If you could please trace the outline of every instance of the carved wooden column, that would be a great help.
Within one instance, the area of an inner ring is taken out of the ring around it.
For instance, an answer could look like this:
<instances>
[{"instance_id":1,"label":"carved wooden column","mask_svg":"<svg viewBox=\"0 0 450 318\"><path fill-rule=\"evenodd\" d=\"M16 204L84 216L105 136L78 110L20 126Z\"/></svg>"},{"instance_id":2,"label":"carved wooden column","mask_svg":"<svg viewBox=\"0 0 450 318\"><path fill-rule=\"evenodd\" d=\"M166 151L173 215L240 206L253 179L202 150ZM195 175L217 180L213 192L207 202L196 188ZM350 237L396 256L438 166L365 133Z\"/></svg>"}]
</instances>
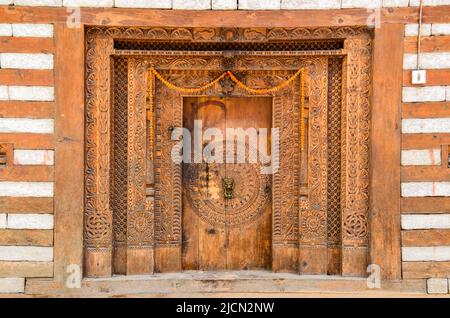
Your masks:
<instances>
[{"instance_id":1,"label":"carved wooden column","mask_svg":"<svg viewBox=\"0 0 450 318\"><path fill-rule=\"evenodd\" d=\"M371 58L371 39L369 34L363 33L357 36L351 37L345 41L345 49L348 55L344 64L344 84L345 96L343 102L343 118L344 132L342 136L343 146L343 161L345 165L345 174L342 179L342 276L365 276L366 272L368 253L368 243L369 179L370 95L371 70L370 66Z\"/></svg>"},{"instance_id":2,"label":"carved wooden column","mask_svg":"<svg viewBox=\"0 0 450 318\"><path fill-rule=\"evenodd\" d=\"M110 167L110 54L112 50L112 39L105 35L102 29L92 28L87 36L86 67L86 121L85 194L84 241L85 250L84 269L85 276L99 277L104 276L111 276L112 270L112 212L110 208L110 191L109 187Z\"/></svg>"},{"instance_id":3,"label":"carved wooden column","mask_svg":"<svg viewBox=\"0 0 450 318\"><path fill-rule=\"evenodd\" d=\"M308 154L306 179L307 183L307 189L301 188L300 199L299 232L299 272L306 274L327 274L327 110L328 64L326 59L319 59L308 71L309 77L308 84L309 108L308 141L306 150Z\"/></svg>"},{"instance_id":4,"label":"carved wooden column","mask_svg":"<svg viewBox=\"0 0 450 318\"><path fill-rule=\"evenodd\" d=\"M153 201L147 198L147 115L146 99L148 84L148 75L146 72L146 68L143 62L130 58L128 66L128 168L127 227L127 263L126 270L127 274L141 274L153 272Z\"/></svg>"}]
</instances>

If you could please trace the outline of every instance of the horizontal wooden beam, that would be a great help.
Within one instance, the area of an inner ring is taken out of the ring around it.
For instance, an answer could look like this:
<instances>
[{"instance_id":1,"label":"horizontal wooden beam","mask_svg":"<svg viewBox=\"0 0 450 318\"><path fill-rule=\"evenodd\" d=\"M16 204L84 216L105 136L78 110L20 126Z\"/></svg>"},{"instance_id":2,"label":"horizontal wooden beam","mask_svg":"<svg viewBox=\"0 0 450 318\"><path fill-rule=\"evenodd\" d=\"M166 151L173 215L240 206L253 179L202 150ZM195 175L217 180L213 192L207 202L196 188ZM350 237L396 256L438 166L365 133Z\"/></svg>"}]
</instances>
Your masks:
<instances>
[{"instance_id":1,"label":"horizontal wooden beam","mask_svg":"<svg viewBox=\"0 0 450 318\"><path fill-rule=\"evenodd\" d=\"M430 86L437 85L448 85L449 82L450 84L450 69L431 69L426 71L426 85ZM423 86L421 85L412 85L411 79L412 71L410 70L405 70L403 73L403 86Z\"/></svg>"},{"instance_id":2,"label":"horizontal wooden beam","mask_svg":"<svg viewBox=\"0 0 450 318\"><path fill-rule=\"evenodd\" d=\"M450 270L450 262L402 262L403 274L403 279L425 279L433 277L437 278L441 277L446 278L449 276Z\"/></svg>"},{"instance_id":3,"label":"horizontal wooden beam","mask_svg":"<svg viewBox=\"0 0 450 318\"><path fill-rule=\"evenodd\" d=\"M373 16L373 12L364 8L356 9L316 10L258 10L254 11L248 10L229 11L195 10L166 10L111 8L81 8L80 15L82 24L90 25L139 26L145 25L171 27L185 26L198 27L283 27L328 26L344 26L367 25ZM70 12L65 8L39 7L0 7L0 14L3 23L65 23ZM405 7L403 8L381 8L380 13L382 23L417 23L418 17L418 7ZM450 6L436 6L434 7L425 7L423 11L423 23L444 23L450 21Z\"/></svg>"},{"instance_id":4,"label":"horizontal wooden beam","mask_svg":"<svg viewBox=\"0 0 450 318\"><path fill-rule=\"evenodd\" d=\"M421 214L426 213L450 213L450 202L449 198L445 197L406 197L401 199L401 209L402 213L408 213L406 214L417 213Z\"/></svg>"},{"instance_id":5,"label":"horizontal wooden beam","mask_svg":"<svg viewBox=\"0 0 450 318\"><path fill-rule=\"evenodd\" d=\"M402 231L402 246L443 246L450 245L450 229L428 229L426 230L414 230Z\"/></svg>"},{"instance_id":6,"label":"horizontal wooden beam","mask_svg":"<svg viewBox=\"0 0 450 318\"><path fill-rule=\"evenodd\" d=\"M53 38L26 37L0 37L0 52L3 53L7 52L16 53L53 53L54 49L54 45Z\"/></svg>"},{"instance_id":7,"label":"horizontal wooden beam","mask_svg":"<svg viewBox=\"0 0 450 318\"><path fill-rule=\"evenodd\" d=\"M434 134L402 134L402 150L411 149L426 149L439 148L445 144L450 144L450 133L438 133Z\"/></svg>"},{"instance_id":8,"label":"horizontal wooden beam","mask_svg":"<svg viewBox=\"0 0 450 318\"><path fill-rule=\"evenodd\" d=\"M53 118L55 111L55 102L37 102L15 101L0 102L0 117L4 118L8 117L13 118Z\"/></svg>"},{"instance_id":9,"label":"horizontal wooden beam","mask_svg":"<svg viewBox=\"0 0 450 318\"><path fill-rule=\"evenodd\" d=\"M432 102L430 103L404 103L402 107L402 118L439 118L450 117L450 102ZM450 77L448 82L450 84Z\"/></svg>"},{"instance_id":10,"label":"horizontal wooden beam","mask_svg":"<svg viewBox=\"0 0 450 318\"><path fill-rule=\"evenodd\" d=\"M42 246L47 247L53 245L53 230L45 230L13 229L0 229L0 245L4 245L33 246Z\"/></svg>"},{"instance_id":11,"label":"horizontal wooden beam","mask_svg":"<svg viewBox=\"0 0 450 318\"><path fill-rule=\"evenodd\" d=\"M441 166L405 166L401 168L401 181L404 182L427 181L433 181L437 182L442 181L450 181L450 169L444 168Z\"/></svg>"},{"instance_id":12,"label":"horizontal wooden beam","mask_svg":"<svg viewBox=\"0 0 450 318\"><path fill-rule=\"evenodd\" d=\"M5 181L18 181L41 182L48 182L54 180L54 170L53 166L26 165L21 166L19 165L12 166L0 169L0 180Z\"/></svg>"},{"instance_id":13,"label":"horizontal wooden beam","mask_svg":"<svg viewBox=\"0 0 450 318\"><path fill-rule=\"evenodd\" d=\"M53 262L18 262L4 261L0 261L0 277L34 277L38 278L43 277L53 277Z\"/></svg>"},{"instance_id":14,"label":"horizontal wooden beam","mask_svg":"<svg viewBox=\"0 0 450 318\"><path fill-rule=\"evenodd\" d=\"M53 198L27 197L0 197L0 213L53 213Z\"/></svg>"},{"instance_id":15,"label":"horizontal wooden beam","mask_svg":"<svg viewBox=\"0 0 450 318\"><path fill-rule=\"evenodd\" d=\"M421 38L421 52L450 52L450 36L426 36ZM405 53L417 53L417 36L409 36L405 37L404 48Z\"/></svg>"},{"instance_id":16,"label":"horizontal wooden beam","mask_svg":"<svg viewBox=\"0 0 450 318\"><path fill-rule=\"evenodd\" d=\"M53 70L41 70L19 69L0 69L0 85L14 85L37 86L53 86Z\"/></svg>"},{"instance_id":17,"label":"horizontal wooden beam","mask_svg":"<svg viewBox=\"0 0 450 318\"><path fill-rule=\"evenodd\" d=\"M12 143L15 149L54 149L54 136L51 134L42 134L20 133L0 133L0 142Z\"/></svg>"}]
</instances>

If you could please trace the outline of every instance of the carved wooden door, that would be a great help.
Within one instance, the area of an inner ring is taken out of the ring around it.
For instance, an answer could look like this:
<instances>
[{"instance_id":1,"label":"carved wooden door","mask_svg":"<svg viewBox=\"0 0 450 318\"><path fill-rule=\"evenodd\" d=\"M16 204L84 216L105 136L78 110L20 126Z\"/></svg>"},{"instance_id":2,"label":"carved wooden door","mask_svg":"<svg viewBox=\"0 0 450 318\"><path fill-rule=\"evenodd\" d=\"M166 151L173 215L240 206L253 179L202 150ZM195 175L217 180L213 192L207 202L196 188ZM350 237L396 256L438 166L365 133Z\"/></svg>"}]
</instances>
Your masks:
<instances>
[{"instance_id":1,"label":"carved wooden door","mask_svg":"<svg viewBox=\"0 0 450 318\"><path fill-rule=\"evenodd\" d=\"M270 155L270 131L272 119L272 99L267 97L230 97L226 98L208 97L190 97L184 99L183 124L191 133L191 149L195 150L199 136L193 133L194 124L203 135L201 161L183 164L183 218L182 263L183 269L204 270L271 269L272 212L271 195L271 176L262 172L261 154L258 150L258 142L267 136L267 150L263 154ZM222 134L210 137L212 127ZM238 146L245 150L244 157L239 157ZM237 138L239 131L244 133L244 139ZM232 139L234 151L227 147ZM230 133L231 128L235 134Z\"/></svg>"}]
</instances>

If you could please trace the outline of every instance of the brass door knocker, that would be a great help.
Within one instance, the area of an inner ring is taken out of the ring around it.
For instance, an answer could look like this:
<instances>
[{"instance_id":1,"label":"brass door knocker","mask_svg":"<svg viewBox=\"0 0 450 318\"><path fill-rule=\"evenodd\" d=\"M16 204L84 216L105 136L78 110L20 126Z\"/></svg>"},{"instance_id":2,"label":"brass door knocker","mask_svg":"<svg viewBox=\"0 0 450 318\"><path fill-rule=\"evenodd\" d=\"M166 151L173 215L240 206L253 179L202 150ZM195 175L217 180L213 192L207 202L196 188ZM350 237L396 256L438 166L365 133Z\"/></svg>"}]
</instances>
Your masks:
<instances>
[{"instance_id":1,"label":"brass door knocker","mask_svg":"<svg viewBox=\"0 0 450 318\"><path fill-rule=\"evenodd\" d=\"M222 181L222 185L225 199L232 199L233 195L233 192L235 183L233 178L223 178Z\"/></svg>"}]
</instances>

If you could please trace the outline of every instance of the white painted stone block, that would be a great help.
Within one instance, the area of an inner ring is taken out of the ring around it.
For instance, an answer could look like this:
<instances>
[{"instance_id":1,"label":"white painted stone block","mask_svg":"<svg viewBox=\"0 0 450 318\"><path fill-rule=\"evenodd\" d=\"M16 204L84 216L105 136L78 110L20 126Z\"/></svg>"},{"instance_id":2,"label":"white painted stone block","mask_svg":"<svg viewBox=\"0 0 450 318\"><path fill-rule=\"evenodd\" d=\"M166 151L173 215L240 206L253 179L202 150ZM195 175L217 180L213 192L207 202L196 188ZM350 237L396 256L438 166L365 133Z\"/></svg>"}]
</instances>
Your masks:
<instances>
[{"instance_id":1,"label":"white painted stone block","mask_svg":"<svg viewBox=\"0 0 450 318\"><path fill-rule=\"evenodd\" d=\"M383 0L383 7L408 7L409 5L409 0Z\"/></svg>"},{"instance_id":2,"label":"white painted stone block","mask_svg":"<svg viewBox=\"0 0 450 318\"><path fill-rule=\"evenodd\" d=\"M450 229L450 214L403 214L401 217L401 225L402 229L406 230L423 229Z\"/></svg>"},{"instance_id":3,"label":"white painted stone block","mask_svg":"<svg viewBox=\"0 0 450 318\"><path fill-rule=\"evenodd\" d=\"M416 36L418 33L418 24L406 24L405 27L405 36ZM421 29L421 35L423 36L427 36L431 35L431 31L432 25L430 24L422 24Z\"/></svg>"},{"instance_id":4,"label":"white painted stone block","mask_svg":"<svg viewBox=\"0 0 450 318\"><path fill-rule=\"evenodd\" d=\"M417 197L438 196L450 196L450 182L402 182L401 185L401 195L404 197Z\"/></svg>"},{"instance_id":5,"label":"white painted stone block","mask_svg":"<svg viewBox=\"0 0 450 318\"><path fill-rule=\"evenodd\" d=\"M427 279L427 290L428 294L447 294L449 290L448 282L448 278L431 278Z\"/></svg>"},{"instance_id":6,"label":"white painted stone block","mask_svg":"<svg viewBox=\"0 0 450 318\"><path fill-rule=\"evenodd\" d=\"M16 278L8 277L6 278L0 278L0 294L5 293L3 294L12 293L24 293L25 283L25 279L23 278Z\"/></svg>"},{"instance_id":7,"label":"white painted stone block","mask_svg":"<svg viewBox=\"0 0 450 318\"><path fill-rule=\"evenodd\" d=\"M0 118L0 132L3 133L46 133L50 134L53 133L54 127L54 119L38 119L16 118Z\"/></svg>"},{"instance_id":8,"label":"white painted stone block","mask_svg":"<svg viewBox=\"0 0 450 318\"><path fill-rule=\"evenodd\" d=\"M114 3L114 0L63 0L63 6L68 7L113 7Z\"/></svg>"},{"instance_id":9,"label":"white painted stone block","mask_svg":"<svg viewBox=\"0 0 450 318\"><path fill-rule=\"evenodd\" d=\"M212 9L215 10L233 10L237 9L238 5L238 0L212 0Z\"/></svg>"},{"instance_id":10,"label":"white painted stone block","mask_svg":"<svg viewBox=\"0 0 450 318\"><path fill-rule=\"evenodd\" d=\"M431 31L432 35L450 35L450 24L446 23L433 23L432 25L432 29Z\"/></svg>"},{"instance_id":11,"label":"white painted stone block","mask_svg":"<svg viewBox=\"0 0 450 318\"><path fill-rule=\"evenodd\" d=\"M3 85L0 85L0 100L9 100L8 87Z\"/></svg>"},{"instance_id":12,"label":"white painted stone block","mask_svg":"<svg viewBox=\"0 0 450 318\"><path fill-rule=\"evenodd\" d=\"M21 69L53 69L53 54L37 53L0 53L0 67L4 69L6 68Z\"/></svg>"},{"instance_id":13,"label":"white painted stone block","mask_svg":"<svg viewBox=\"0 0 450 318\"><path fill-rule=\"evenodd\" d=\"M441 69L450 68L450 52L432 52L430 53L421 53L419 62L422 69ZM404 54L403 68L406 70L409 69L417 69L417 55L408 53L409 54Z\"/></svg>"},{"instance_id":14,"label":"white painted stone block","mask_svg":"<svg viewBox=\"0 0 450 318\"><path fill-rule=\"evenodd\" d=\"M402 132L405 133L450 133L450 118L431 118L427 119L402 119Z\"/></svg>"},{"instance_id":15,"label":"white painted stone block","mask_svg":"<svg viewBox=\"0 0 450 318\"><path fill-rule=\"evenodd\" d=\"M450 246L437 246L433 247L402 247L402 260L405 261L450 261Z\"/></svg>"},{"instance_id":16,"label":"white painted stone block","mask_svg":"<svg viewBox=\"0 0 450 318\"><path fill-rule=\"evenodd\" d=\"M426 149L424 150L401 150L401 162L402 166L419 165L441 165L441 149Z\"/></svg>"},{"instance_id":17,"label":"white painted stone block","mask_svg":"<svg viewBox=\"0 0 450 318\"><path fill-rule=\"evenodd\" d=\"M114 2L114 6L116 7L129 8L145 8L166 9L171 9L172 7L172 1L170 0L115 0Z\"/></svg>"},{"instance_id":18,"label":"white painted stone block","mask_svg":"<svg viewBox=\"0 0 450 318\"><path fill-rule=\"evenodd\" d=\"M450 86L447 86L446 89L446 101L450 101Z\"/></svg>"},{"instance_id":19,"label":"white painted stone block","mask_svg":"<svg viewBox=\"0 0 450 318\"><path fill-rule=\"evenodd\" d=\"M281 0L281 9L291 10L300 9L304 10L311 9L315 10L316 9L340 9L341 5L341 0L325 0L321 1L313 0Z\"/></svg>"},{"instance_id":20,"label":"white painted stone block","mask_svg":"<svg viewBox=\"0 0 450 318\"><path fill-rule=\"evenodd\" d=\"M53 182L20 182L4 181L0 181L0 196L4 196L19 197L23 196L26 197L53 197Z\"/></svg>"},{"instance_id":21,"label":"white painted stone block","mask_svg":"<svg viewBox=\"0 0 450 318\"><path fill-rule=\"evenodd\" d=\"M53 229L53 214L8 214L7 223L7 228L12 229Z\"/></svg>"},{"instance_id":22,"label":"white painted stone block","mask_svg":"<svg viewBox=\"0 0 450 318\"><path fill-rule=\"evenodd\" d=\"M342 8L378 8L382 7L382 0L342 0Z\"/></svg>"},{"instance_id":23,"label":"white painted stone block","mask_svg":"<svg viewBox=\"0 0 450 318\"><path fill-rule=\"evenodd\" d=\"M54 150L34 150L14 149L14 164L17 165L54 165Z\"/></svg>"},{"instance_id":24,"label":"white painted stone block","mask_svg":"<svg viewBox=\"0 0 450 318\"><path fill-rule=\"evenodd\" d=\"M9 99L12 100L35 101L54 101L54 88L46 86L9 86L8 91Z\"/></svg>"},{"instance_id":25,"label":"white painted stone block","mask_svg":"<svg viewBox=\"0 0 450 318\"><path fill-rule=\"evenodd\" d=\"M51 24L12 24L12 30L13 36L18 37L53 37L53 25Z\"/></svg>"},{"instance_id":26,"label":"white painted stone block","mask_svg":"<svg viewBox=\"0 0 450 318\"><path fill-rule=\"evenodd\" d=\"M0 0L0 5L8 5L13 4L13 0Z\"/></svg>"},{"instance_id":27,"label":"white painted stone block","mask_svg":"<svg viewBox=\"0 0 450 318\"><path fill-rule=\"evenodd\" d=\"M423 0L423 5L426 6L433 6L448 5L450 4L450 0ZM410 0L410 6L419 6L420 2L420 0Z\"/></svg>"},{"instance_id":28,"label":"white painted stone block","mask_svg":"<svg viewBox=\"0 0 450 318\"><path fill-rule=\"evenodd\" d=\"M11 24L0 23L0 36L12 36L12 28Z\"/></svg>"},{"instance_id":29,"label":"white painted stone block","mask_svg":"<svg viewBox=\"0 0 450 318\"><path fill-rule=\"evenodd\" d=\"M446 97L446 86L425 86L423 87L403 87L402 92L402 102L412 102L441 101L445 101Z\"/></svg>"},{"instance_id":30,"label":"white painted stone block","mask_svg":"<svg viewBox=\"0 0 450 318\"><path fill-rule=\"evenodd\" d=\"M172 0L172 8L174 9L187 10L207 10L211 9L211 1L209 0Z\"/></svg>"},{"instance_id":31,"label":"white painted stone block","mask_svg":"<svg viewBox=\"0 0 450 318\"><path fill-rule=\"evenodd\" d=\"M17 6L46 6L55 7L62 6L62 0L14 0L14 4Z\"/></svg>"},{"instance_id":32,"label":"white painted stone block","mask_svg":"<svg viewBox=\"0 0 450 318\"><path fill-rule=\"evenodd\" d=\"M53 247L46 247L24 246L0 246L0 260L9 261L40 261L44 262L53 261Z\"/></svg>"},{"instance_id":33,"label":"white painted stone block","mask_svg":"<svg viewBox=\"0 0 450 318\"><path fill-rule=\"evenodd\" d=\"M238 3L238 9L245 10L277 10L281 8L281 0L239 0Z\"/></svg>"},{"instance_id":34,"label":"white painted stone block","mask_svg":"<svg viewBox=\"0 0 450 318\"><path fill-rule=\"evenodd\" d=\"M0 228L6 228L6 225L7 215L3 213L4 214L0 214Z\"/></svg>"}]
</instances>

